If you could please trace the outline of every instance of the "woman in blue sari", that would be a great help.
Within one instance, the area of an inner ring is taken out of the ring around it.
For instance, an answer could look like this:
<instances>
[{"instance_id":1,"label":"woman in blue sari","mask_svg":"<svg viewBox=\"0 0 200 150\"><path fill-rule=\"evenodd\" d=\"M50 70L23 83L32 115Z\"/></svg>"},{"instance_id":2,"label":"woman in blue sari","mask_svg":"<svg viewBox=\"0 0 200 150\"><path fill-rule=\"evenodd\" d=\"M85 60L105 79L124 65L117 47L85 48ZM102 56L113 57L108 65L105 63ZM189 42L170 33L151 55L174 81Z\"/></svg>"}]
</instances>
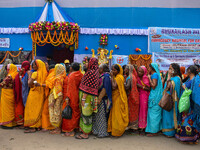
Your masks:
<instances>
[{"instance_id":1,"label":"woman in blue sari","mask_svg":"<svg viewBox=\"0 0 200 150\"><path fill-rule=\"evenodd\" d=\"M168 74L168 78L166 83L165 84L165 88L170 88L167 83L169 83L171 82L173 88L172 92L172 96L174 103L174 104L173 108L169 111L163 110L162 119L162 131L164 135L168 137L172 137L175 136L175 128L176 130L178 125L177 125L178 107L178 100L180 99L181 93L181 77L180 66L178 64L174 63L172 63L169 68Z\"/></svg>"},{"instance_id":2,"label":"woman in blue sari","mask_svg":"<svg viewBox=\"0 0 200 150\"><path fill-rule=\"evenodd\" d=\"M147 126L145 130L145 132L150 133L146 136L152 136L157 135L157 134L162 128L162 120L161 122L162 116L162 109L158 104L162 97L163 90L162 83L162 82L158 65L155 63L151 63L149 67L150 67L150 69L151 77L150 75L148 76L149 78L151 89L149 97L148 106L147 122Z\"/></svg>"},{"instance_id":3,"label":"woman in blue sari","mask_svg":"<svg viewBox=\"0 0 200 150\"><path fill-rule=\"evenodd\" d=\"M108 132L107 131L108 118L109 112L111 108L112 102L112 90L111 79L109 73L110 72L108 66L105 64L101 64L99 67L100 78L99 81L99 87L98 94L99 92L98 99L98 112L94 115L93 120L93 134L100 138L109 136Z\"/></svg>"},{"instance_id":4,"label":"woman in blue sari","mask_svg":"<svg viewBox=\"0 0 200 150\"><path fill-rule=\"evenodd\" d=\"M183 89L187 88L188 89L192 89L192 96L190 97L191 99L190 108L188 112L182 112L182 121L180 122L179 123L175 137L180 141L187 144L197 144L198 142L200 127L200 95L199 97L200 89L199 84L200 82L199 75L196 76L198 68L195 66L191 66L187 69L187 73L189 77L189 78L183 85Z\"/></svg>"}]
</instances>

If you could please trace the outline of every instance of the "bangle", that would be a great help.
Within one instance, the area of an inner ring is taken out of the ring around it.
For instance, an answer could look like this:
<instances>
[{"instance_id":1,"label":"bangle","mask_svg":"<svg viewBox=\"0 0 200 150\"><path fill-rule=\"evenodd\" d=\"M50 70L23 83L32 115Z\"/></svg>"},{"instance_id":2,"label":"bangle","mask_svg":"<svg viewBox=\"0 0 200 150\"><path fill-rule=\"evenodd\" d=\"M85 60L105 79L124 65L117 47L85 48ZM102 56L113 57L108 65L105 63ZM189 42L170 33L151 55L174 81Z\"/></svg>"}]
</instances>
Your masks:
<instances>
[{"instance_id":1,"label":"bangle","mask_svg":"<svg viewBox=\"0 0 200 150\"><path fill-rule=\"evenodd\" d=\"M18 76L21 78L22 78L22 76Z\"/></svg>"},{"instance_id":2,"label":"bangle","mask_svg":"<svg viewBox=\"0 0 200 150\"><path fill-rule=\"evenodd\" d=\"M86 99L82 98L82 101L86 101Z\"/></svg>"}]
</instances>

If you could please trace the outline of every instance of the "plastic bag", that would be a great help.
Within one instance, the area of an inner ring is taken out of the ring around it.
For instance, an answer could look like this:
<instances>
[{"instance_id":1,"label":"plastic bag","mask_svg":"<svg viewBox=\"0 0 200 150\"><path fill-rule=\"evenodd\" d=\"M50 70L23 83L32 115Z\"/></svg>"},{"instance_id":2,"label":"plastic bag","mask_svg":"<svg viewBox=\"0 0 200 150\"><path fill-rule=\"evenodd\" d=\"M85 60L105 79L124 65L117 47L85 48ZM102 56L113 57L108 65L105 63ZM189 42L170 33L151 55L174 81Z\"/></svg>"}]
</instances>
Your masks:
<instances>
[{"instance_id":1,"label":"plastic bag","mask_svg":"<svg viewBox=\"0 0 200 150\"><path fill-rule=\"evenodd\" d=\"M182 112L187 112L189 110L190 106L190 95L192 92L193 91L189 89L185 89L185 90L182 95L179 102L179 106L178 106L180 114Z\"/></svg>"},{"instance_id":2,"label":"plastic bag","mask_svg":"<svg viewBox=\"0 0 200 150\"><path fill-rule=\"evenodd\" d=\"M62 118L67 119L71 119L72 117L72 108L68 105L67 105L62 112Z\"/></svg>"}]
</instances>

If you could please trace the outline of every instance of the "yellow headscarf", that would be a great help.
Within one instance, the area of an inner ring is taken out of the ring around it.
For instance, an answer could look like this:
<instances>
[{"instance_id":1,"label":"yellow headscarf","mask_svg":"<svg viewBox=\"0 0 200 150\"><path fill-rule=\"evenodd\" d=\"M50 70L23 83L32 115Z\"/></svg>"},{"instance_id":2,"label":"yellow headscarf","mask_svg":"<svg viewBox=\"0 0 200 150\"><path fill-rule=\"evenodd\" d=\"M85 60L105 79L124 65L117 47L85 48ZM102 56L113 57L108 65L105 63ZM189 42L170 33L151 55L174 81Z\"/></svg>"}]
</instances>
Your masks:
<instances>
[{"instance_id":1,"label":"yellow headscarf","mask_svg":"<svg viewBox=\"0 0 200 150\"><path fill-rule=\"evenodd\" d=\"M66 71L64 66L60 64L56 64L55 69L55 74L54 89L53 88L54 97L55 99L62 95L63 93L62 94L63 88L63 83L66 76Z\"/></svg>"},{"instance_id":2,"label":"yellow headscarf","mask_svg":"<svg viewBox=\"0 0 200 150\"><path fill-rule=\"evenodd\" d=\"M48 74L47 71L46 66L44 62L38 59L35 60L37 61L35 61L38 68L37 71L37 82L41 84L43 84L45 81Z\"/></svg>"},{"instance_id":3,"label":"yellow headscarf","mask_svg":"<svg viewBox=\"0 0 200 150\"><path fill-rule=\"evenodd\" d=\"M123 70L121 66L122 65L117 64L117 65L120 69L120 70L119 74L122 75L123 75Z\"/></svg>"},{"instance_id":4,"label":"yellow headscarf","mask_svg":"<svg viewBox=\"0 0 200 150\"><path fill-rule=\"evenodd\" d=\"M55 68L54 68L50 69L50 70L45 82L47 87L51 89L52 89L54 85L55 73Z\"/></svg>"},{"instance_id":5,"label":"yellow headscarf","mask_svg":"<svg viewBox=\"0 0 200 150\"><path fill-rule=\"evenodd\" d=\"M13 81L18 73L17 70L17 66L13 64L8 64L8 70L9 68L8 77L10 75L12 77Z\"/></svg>"}]
</instances>

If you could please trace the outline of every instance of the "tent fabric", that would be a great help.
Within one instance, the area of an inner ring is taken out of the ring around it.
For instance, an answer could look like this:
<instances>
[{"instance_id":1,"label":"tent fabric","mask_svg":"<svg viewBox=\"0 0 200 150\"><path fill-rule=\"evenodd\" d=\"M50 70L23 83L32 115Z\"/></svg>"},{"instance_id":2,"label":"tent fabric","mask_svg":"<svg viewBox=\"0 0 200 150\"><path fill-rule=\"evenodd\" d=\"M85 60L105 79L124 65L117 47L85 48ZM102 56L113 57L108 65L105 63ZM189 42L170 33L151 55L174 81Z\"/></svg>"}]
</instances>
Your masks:
<instances>
[{"instance_id":1,"label":"tent fabric","mask_svg":"<svg viewBox=\"0 0 200 150\"><path fill-rule=\"evenodd\" d=\"M44 6L42 11L35 21L36 22L45 21L54 22L52 21L61 22L74 22L74 21L71 17L64 13L64 12L60 6L55 2L57 1L55 1L51 3L47 2Z\"/></svg>"}]
</instances>

